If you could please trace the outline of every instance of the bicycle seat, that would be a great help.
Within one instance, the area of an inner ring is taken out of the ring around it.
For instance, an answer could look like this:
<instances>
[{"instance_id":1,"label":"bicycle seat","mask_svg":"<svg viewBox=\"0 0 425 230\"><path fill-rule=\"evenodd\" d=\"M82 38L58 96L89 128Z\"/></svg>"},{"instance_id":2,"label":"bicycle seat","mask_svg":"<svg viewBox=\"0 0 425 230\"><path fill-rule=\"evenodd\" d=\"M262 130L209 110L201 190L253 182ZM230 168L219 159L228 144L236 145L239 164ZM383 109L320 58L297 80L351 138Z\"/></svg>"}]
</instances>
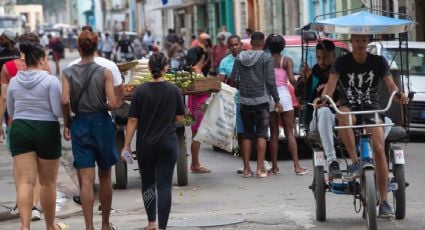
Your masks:
<instances>
[{"instance_id":1,"label":"bicycle seat","mask_svg":"<svg viewBox=\"0 0 425 230\"><path fill-rule=\"evenodd\" d=\"M386 141L393 142L399 141L405 138L406 136L406 131L403 127L399 126L392 126L390 131L386 139Z\"/></svg>"}]
</instances>

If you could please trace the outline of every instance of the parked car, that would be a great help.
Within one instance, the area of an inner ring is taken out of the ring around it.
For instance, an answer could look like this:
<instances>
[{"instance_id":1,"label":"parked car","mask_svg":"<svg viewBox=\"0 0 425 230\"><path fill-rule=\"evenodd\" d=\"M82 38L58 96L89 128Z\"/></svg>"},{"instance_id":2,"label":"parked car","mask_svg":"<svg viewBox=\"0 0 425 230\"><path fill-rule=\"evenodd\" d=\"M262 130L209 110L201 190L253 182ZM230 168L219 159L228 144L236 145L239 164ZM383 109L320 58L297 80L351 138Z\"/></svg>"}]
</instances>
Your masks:
<instances>
[{"instance_id":1,"label":"parked car","mask_svg":"<svg viewBox=\"0 0 425 230\"><path fill-rule=\"evenodd\" d=\"M286 44L285 48L282 52L282 55L285 56L291 57L294 63L294 68L293 66L294 73L297 78L300 73L301 66L302 60L301 61L303 51L304 53L308 66L313 67L316 63L316 55L315 50L316 50L315 46L317 45L317 41L311 41L305 44L307 50L302 50L301 45L302 47L302 41L300 35L284 35L284 40L285 38ZM322 39L328 39L334 42L336 49L336 56L338 57L346 54L350 52L348 46L344 42L337 40L323 37ZM243 45L243 49L251 49L250 40L249 38L247 39L242 39Z\"/></svg>"},{"instance_id":2,"label":"parked car","mask_svg":"<svg viewBox=\"0 0 425 230\"><path fill-rule=\"evenodd\" d=\"M401 76L400 80L404 85L405 92L414 94L413 98L409 104L407 112L408 116L408 122L409 131L414 134L417 133L425 134L425 42L408 42L408 46L402 44L402 49L399 48L399 41L381 41L377 42L373 42L368 45L368 51L373 54L381 55L386 58L392 70L402 70L400 74ZM407 78L407 74L409 75L409 79Z\"/></svg>"}]
</instances>

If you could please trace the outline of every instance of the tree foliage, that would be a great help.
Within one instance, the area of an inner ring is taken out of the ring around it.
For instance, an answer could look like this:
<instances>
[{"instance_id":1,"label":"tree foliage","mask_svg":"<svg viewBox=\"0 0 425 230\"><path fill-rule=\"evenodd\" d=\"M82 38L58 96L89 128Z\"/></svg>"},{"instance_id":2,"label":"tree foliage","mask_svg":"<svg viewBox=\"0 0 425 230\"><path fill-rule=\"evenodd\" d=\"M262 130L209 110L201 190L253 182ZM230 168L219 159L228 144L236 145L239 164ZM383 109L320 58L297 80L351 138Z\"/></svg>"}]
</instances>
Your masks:
<instances>
[{"instance_id":1,"label":"tree foliage","mask_svg":"<svg viewBox=\"0 0 425 230\"><path fill-rule=\"evenodd\" d=\"M42 4L43 6L43 11L46 13L50 12L54 12L62 10L66 8L66 0L16 0L17 4Z\"/></svg>"}]
</instances>

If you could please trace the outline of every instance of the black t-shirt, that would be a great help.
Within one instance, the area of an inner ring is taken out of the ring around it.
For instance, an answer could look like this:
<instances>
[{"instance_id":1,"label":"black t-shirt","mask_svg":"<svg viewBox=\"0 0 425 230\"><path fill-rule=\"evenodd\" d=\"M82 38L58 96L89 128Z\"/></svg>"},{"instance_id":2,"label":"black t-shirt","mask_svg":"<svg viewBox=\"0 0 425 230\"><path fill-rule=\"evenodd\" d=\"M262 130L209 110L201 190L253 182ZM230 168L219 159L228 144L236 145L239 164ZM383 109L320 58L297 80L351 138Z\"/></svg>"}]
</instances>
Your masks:
<instances>
[{"instance_id":1,"label":"black t-shirt","mask_svg":"<svg viewBox=\"0 0 425 230\"><path fill-rule=\"evenodd\" d=\"M136 147L137 152L144 154L151 154L161 142L165 138L174 133L176 129L175 122L175 115L184 115L185 110L184 108L183 97L178 87L168 82L164 81L165 82L147 82L137 87L134 92L132 98L128 116L138 118L138 125Z\"/></svg>"},{"instance_id":2,"label":"black t-shirt","mask_svg":"<svg viewBox=\"0 0 425 230\"><path fill-rule=\"evenodd\" d=\"M18 50L14 50L12 51L8 49L4 49L0 51L0 72L2 68L3 64L10 60L19 59L20 57L20 52Z\"/></svg>"},{"instance_id":3,"label":"black t-shirt","mask_svg":"<svg viewBox=\"0 0 425 230\"><path fill-rule=\"evenodd\" d=\"M365 63L362 64L356 63L351 53L336 59L332 66L331 73L335 73L339 75L339 79L341 83L345 93L348 105L354 110L362 110L379 109L378 96L377 98L378 90L378 86L384 77L391 77L388 64L384 57L375 55L368 53Z\"/></svg>"}]
</instances>

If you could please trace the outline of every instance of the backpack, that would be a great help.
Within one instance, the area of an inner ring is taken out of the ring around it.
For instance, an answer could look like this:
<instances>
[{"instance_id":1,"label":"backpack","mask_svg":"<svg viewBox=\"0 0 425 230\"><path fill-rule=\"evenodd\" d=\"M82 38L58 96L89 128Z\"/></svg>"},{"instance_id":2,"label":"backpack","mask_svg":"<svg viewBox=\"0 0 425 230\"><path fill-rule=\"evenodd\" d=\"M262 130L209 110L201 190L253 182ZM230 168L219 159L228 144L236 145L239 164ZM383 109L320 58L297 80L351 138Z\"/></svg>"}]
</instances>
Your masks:
<instances>
[{"instance_id":1,"label":"backpack","mask_svg":"<svg viewBox=\"0 0 425 230\"><path fill-rule=\"evenodd\" d=\"M7 69L8 73L9 73L10 79L16 75L18 71L17 65L16 64L14 60L10 60L12 61L9 61L4 64L6 69Z\"/></svg>"}]
</instances>

